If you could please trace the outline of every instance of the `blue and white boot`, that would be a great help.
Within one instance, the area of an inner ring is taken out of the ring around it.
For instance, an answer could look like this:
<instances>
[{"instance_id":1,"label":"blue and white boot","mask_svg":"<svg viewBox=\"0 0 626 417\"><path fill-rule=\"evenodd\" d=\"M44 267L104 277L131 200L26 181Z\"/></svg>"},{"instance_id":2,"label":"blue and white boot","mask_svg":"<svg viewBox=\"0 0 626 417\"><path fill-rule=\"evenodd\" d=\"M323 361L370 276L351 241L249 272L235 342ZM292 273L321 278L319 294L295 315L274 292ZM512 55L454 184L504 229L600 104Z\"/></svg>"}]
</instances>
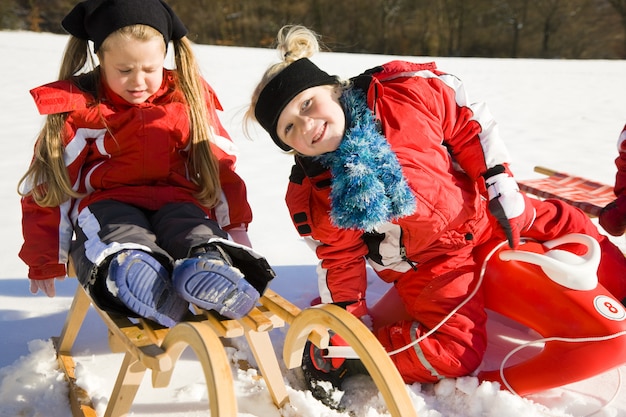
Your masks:
<instances>
[{"instance_id":1,"label":"blue and white boot","mask_svg":"<svg viewBox=\"0 0 626 417\"><path fill-rule=\"evenodd\" d=\"M136 250L125 250L116 254L111 261L109 267L109 274L107 278L107 286L110 292L126 305L129 309L140 316L154 321L165 327L171 327L182 320L183 316L189 311L189 304L177 294L170 280L169 273L165 267L147 252Z\"/></svg>"},{"instance_id":2,"label":"blue and white boot","mask_svg":"<svg viewBox=\"0 0 626 417\"><path fill-rule=\"evenodd\" d=\"M213 310L226 317L233 319L241 318L248 314L256 304L260 296L258 291L247 281L239 269L231 265L230 259L227 254L216 245L209 245L204 252L178 262L172 274L172 280L176 289L185 300L201 308L208 310Z\"/></svg>"}]
</instances>

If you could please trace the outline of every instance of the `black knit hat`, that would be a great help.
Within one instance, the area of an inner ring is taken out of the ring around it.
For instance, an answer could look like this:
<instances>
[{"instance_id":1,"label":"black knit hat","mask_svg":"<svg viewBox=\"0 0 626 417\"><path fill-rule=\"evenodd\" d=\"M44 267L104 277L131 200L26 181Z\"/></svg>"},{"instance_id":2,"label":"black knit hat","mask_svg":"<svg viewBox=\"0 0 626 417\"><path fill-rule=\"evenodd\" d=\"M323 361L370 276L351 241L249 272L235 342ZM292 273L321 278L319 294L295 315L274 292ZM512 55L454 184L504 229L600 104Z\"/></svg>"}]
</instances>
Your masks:
<instances>
[{"instance_id":1,"label":"black knit hat","mask_svg":"<svg viewBox=\"0 0 626 417\"><path fill-rule=\"evenodd\" d=\"M287 66L273 78L269 82L263 89L259 95L255 108L255 116L257 120L261 125L269 134L278 147L285 151L291 150L291 147L280 140L277 134L277 122L282 111L296 95L309 88L324 85L330 85L339 83L337 77L329 75L318 67L307 58L301 58Z\"/></svg>"},{"instance_id":2,"label":"black knit hat","mask_svg":"<svg viewBox=\"0 0 626 417\"><path fill-rule=\"evenodd\" d=\"M86 0L75 6L65 17L61 23L64 29L70 34L78 38L94 41L94 51L98 51L103 41L113 32L124 27L139 24L151 26L162 34L166 45L172 40L180 39L187 34L187 30L182 22L165 2L161 0Z\"/></svg>"}]
</instances>

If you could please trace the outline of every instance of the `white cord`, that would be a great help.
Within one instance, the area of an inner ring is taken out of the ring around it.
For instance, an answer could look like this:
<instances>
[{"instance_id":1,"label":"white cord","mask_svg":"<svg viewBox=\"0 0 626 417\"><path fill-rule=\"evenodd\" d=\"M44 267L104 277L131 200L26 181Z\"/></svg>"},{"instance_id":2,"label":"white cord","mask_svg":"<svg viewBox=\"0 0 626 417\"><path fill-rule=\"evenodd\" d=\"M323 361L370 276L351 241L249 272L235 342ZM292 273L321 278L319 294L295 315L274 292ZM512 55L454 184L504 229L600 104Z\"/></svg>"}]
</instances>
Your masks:
<instances>
[{"instance_id":1,"label":"white cord","mask_svg":"<svg viewBox=\"0 0 626 417\"><path fill-rule=\"evenodd\" d=\"M468 297L455 308L434 327L426 333L410 343L402 347L388 353L390 357L402 352L416 345L434 333L450 319L455 314L467 303L471 300L478 291L482 284L484 277L488 261L498 249L508 242L504 241L494 247L485 258L482 265L479 276L479 279L475 287Z\"/></svg>"},{"instance_id":2,"label":"white cord","mask_svg":"<svg viewBox=\"0 0 626 417\"><path fill-rule=\"evenodd\" d=\"M498 249L508 242L507 241L503 241L498 244L488 253L483 262L480 272L478 282L473 290L464 301L463 301L447 315L435 326L430 330L415 340L393 351L387 352L389 356L392 356L400 353L416 345L430 336L438 330L442 326L467 303L471 300L481 287L484 277L488 261ZM323 356L326 358L340 357L352 359L359 359L358 355L352 349L352 352L348 352L344 349L340 350L333 346L329 346L327 349L327 354Z\"/></svg>"}]
</instances>

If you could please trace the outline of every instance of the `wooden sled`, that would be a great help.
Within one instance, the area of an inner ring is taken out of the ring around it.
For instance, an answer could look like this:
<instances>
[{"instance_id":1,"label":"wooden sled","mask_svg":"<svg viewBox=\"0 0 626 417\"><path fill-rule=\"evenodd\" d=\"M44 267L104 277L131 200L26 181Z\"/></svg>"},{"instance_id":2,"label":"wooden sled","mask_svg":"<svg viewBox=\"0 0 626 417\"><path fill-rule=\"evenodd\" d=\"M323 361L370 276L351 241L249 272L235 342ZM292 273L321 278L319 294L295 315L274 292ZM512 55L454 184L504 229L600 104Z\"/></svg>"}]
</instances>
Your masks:
<instances>
[{"instance_id":1,"label":"wooden sled","mask_svg":"<svg viewBox=\"0 0 626 417\"><path fill-rule=\"evenodd\" d=\"M148 320L140 319L130 319L124 316L107 313L94 305L82 286L78 285L70 310L60 336L54 339L60 368L64 371L69 385L70 406L74 417L96 417L95 411L88 394L76 384L74 372L75 365L71 351L79 331L90 306L94 308L107 327L109 335L109 344L112 351L125 353L104 417L115 417L128 415L147 368L152 371L152 387L163 388L168 386L178 359L187 347L191 348L200 362L207 386L210 412L213 417L234 417L238 414L230 363L220 338L231 338L245 336L276 406L280 409L288 400L287 392L268 331L284 325L284 321L260 306L254 309L242 320L231 320L197 308L187 321L179 323L171 328L164 328ZM74 274L70 266L70 275Z\"/></svg>"},{"instance_id":2,"label":"wooden sled","mask_svg":"<svg viewBox=\"0 0 626 417\"><path fill-rule=\"evenodd\" d=\"M615 199L612 186L581 177L560 172L547 168L536 166L533 171L546 175L546 178L522 180L518 181L519 186L522 191L536 196L543 199L550 198L555 198L566 202L581 209L591 217L597 217L600 213L603 207Z\"/></svg>"},{"instance_id":3,"label":"wooden sled","mask_svg":"<svg viewBox=\"0 0 626 417\"><path fill-rule=\"evenodd\" d=\"M321 348L327 347L329 342L328 330L333 330L344 338L358 354L384 398L392 417L417 417L405 385L391 360L376 338L359 319L339 307L328 305L301 310L268 288L254 310L241 320L224 319L210 312L196 308L192 318L169 329L160 327L148 320L134 320L105 312L94 305L82 286L78 285L71 308L60 336L54 339L61 369L65 372L70 388L70 403L74 417L95 417L96 414L88 394L76 384L71 350L88 310L92 306L107 326L109 334L109 344L113 352L123 352L125 355L104 417L124 416L129 412L146 370L152 370L152 384L154 388L167 387L178 359L187 346L192 349L201 363L207 385L211 415L218 417L237 416L237 410L230 364L220 339L245 336L276 406L280 408L289 400L285 385L269 334L269 330L289 324L283 351L284 361L289 369L300 366L304 345L307 338Z\"/></svg>"}]
</instances>

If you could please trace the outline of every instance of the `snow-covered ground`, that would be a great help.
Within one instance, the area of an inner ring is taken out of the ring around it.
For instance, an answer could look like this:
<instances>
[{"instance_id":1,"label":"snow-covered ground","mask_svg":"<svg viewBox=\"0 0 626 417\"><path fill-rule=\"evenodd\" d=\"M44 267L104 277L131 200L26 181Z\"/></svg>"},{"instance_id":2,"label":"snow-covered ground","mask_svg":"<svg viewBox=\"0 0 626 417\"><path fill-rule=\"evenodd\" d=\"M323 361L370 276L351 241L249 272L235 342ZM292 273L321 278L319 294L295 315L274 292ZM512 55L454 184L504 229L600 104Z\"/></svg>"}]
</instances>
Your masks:
<instances>
[{"instance_id":1,"label":"snow-covered ground","mask_svg":"<svg viewBox=\"0 0 626 417\"><path fill-rule=\"evenodd\" d=\"M27 90L56 78L66 36L20 32L0 32L0 56L4 56L0 71L3 82L0 118L0 136L3 150L0 165L0 198L5 202L0 219L3 240L0 246L0 371L0 417L66 417L70 415L63 378L57 369L50 338L60 332L76 286L75 279L57 283L58 296L52 299L29 294L26 266L16 257L21 244L20 211L16 183L28 165L34 140L42 122ZM616 139L626 120L624 101L626 90L626 61L512 60L508 59L436 58L439 68L462 78L473 100L486 101L499 123L502 134L514 158L513 170L520 179L534 177L533 166L542 165L612 183L615 173ZM205 78L214 86L226 110L221 118L240 149L239 173L246 179L255 216L249 232L255 249L266 256L278 274L271 288L302 308L316 295L315 256L294 231L282 201L292 158L281 153L260 128L252 128L253 141L243 136L242 119L251 91L267 66L278 58L273 50L196 45ZM615 370L586 381L523 398L499 390L495 383L482 383L472 377L443 381L437 384L411 385L409 391L419 417L548 416L626 416L626 387L622 386L619 372ZM237 340L226 350L231 359L240 416L287 417L345 416L321 405L304 390L297 371L284 370L291 403L279 411L272 404L267 388L255 369L242 370L236 365L239 358L253 360L245 340ZM196 358L187 351L176 369L171 387L154 390L146 376L131 411L133 416L208 416L206 386ZM104 412L122 355L109 353L105 327L91 310L75 344L78 383L89 392L100 416ZM332 74L349 77L392 58L383 56L324 53L314 59ZM349 393L353 415L371 417L388 415L382 399L369 379L354 379ZM271 331L276 351L281 354L284 329ZM380 295L385 287L372 277L372 299ZM494 320L493 330L504 328L502 323ZM433 58L407 57L417 62ZM614 240L622 247L622 238Z\"/></svg>"}]
</instances>

